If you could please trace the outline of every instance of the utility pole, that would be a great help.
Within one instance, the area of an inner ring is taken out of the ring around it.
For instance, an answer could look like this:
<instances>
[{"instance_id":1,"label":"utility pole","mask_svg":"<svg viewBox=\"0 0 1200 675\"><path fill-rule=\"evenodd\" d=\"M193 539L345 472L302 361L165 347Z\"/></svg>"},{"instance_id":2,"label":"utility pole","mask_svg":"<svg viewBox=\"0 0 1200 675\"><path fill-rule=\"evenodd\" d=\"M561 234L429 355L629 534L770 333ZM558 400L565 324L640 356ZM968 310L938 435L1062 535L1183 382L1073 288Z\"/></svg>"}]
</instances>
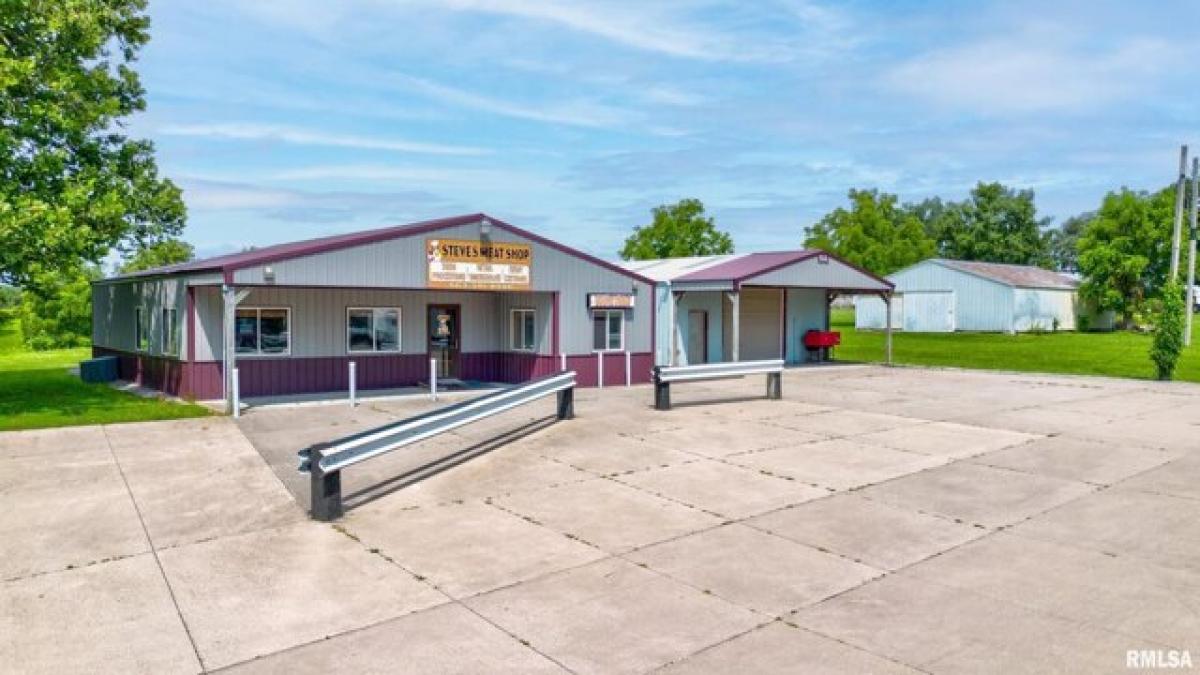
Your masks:
<instances>
[{"instance_id":1,"label":"utility pole","mask_svg":"<svg viewBox=\"0 0 1200 675\"><path fill-rule=\"evenodd\" d=\"M1190 346L1192 339L1193 316L1196 299L1195 294L1195 285L1197 242L1197 222L1200 215L1200 158L1193 158L1191 182L1191 197L1189 230L1187 286L1185 295L1186 303L1184 346Z\"/></svg>"},{"instance_id":2,"label":"utility pole","mask_svg":"<svg viewBox=\"0 0 1200 675\"><path fill-rule=\"evenodd\" d=\"M1186 175L1188 151L1187 145L1182 145L1180 155L1179 170L1176 189L1176 197L1169 280L1177 281L1180 261L1180 242L1183 219L1184 205L1184 195L1187 179Z\"/></svg>"}]
</instances>

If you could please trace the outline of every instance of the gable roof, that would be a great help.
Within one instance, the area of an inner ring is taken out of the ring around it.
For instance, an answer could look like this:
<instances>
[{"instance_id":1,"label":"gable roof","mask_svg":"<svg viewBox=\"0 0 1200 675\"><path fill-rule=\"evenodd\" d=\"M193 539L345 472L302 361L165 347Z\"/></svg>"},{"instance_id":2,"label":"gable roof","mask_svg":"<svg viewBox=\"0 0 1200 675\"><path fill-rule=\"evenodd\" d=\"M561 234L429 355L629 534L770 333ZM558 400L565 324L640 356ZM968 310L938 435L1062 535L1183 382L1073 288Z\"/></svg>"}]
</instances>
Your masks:
<instances>
[{"instance_id":1,"label":"gable roof","mask_svg":"<svg viewBox=\"0 0 1200 675\"><path fill-rule=\"evenodd\" d=\"M627 268L646 275L658 282L686 283L697 282L740 284L751 279L822 254L879 282L886 287L894 286L891 282L846 261L835 255L819 249L802 249L800 250L673 258L639 261L628 261L622 264Z\"/></svg>"},{"instance_id":2,"label":"gable roof","mask_svg":"<svg viewBox=\"0 0 1200 675\"><path fill-rule=\"evenodd\" d=\"M972 261L965 261L945 259L931 259L931 261L946 267L982 277L1009 286L1021 288L1031 288L1073 290L1079 285L1078 280L1060 273L1032 266Z\"/></svg>"},{"instance_id":3,"label":"gable roof","mask_svg":"<svg viewBox=\"0 0 1200 675\"><path fill-rule=\"evenodd\" d=\"M482 213L474 213L381 228L340 234L294 242L288 242L240 252L190 261L116 276L104 281L115 281L154 276L167 276L207 272L222 272L228 280L235 270L389 240L409 237L451 227L480 222L486 219L495 227L645 283L653 283L653 280L631 270L527 231Z\"/></svg>"}]
</instances>

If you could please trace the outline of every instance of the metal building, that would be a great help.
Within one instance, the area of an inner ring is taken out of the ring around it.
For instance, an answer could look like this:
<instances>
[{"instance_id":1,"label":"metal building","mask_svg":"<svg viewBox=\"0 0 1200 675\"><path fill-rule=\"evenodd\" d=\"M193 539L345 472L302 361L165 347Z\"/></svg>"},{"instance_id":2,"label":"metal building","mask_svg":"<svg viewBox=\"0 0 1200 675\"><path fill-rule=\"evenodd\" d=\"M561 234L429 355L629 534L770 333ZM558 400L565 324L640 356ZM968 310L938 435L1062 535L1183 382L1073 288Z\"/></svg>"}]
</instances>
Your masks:
<instances>
[{"instance_id":1,"label":"metal building","mask_svg":"<svg viewBox=\"0 0 1200 675\"><path fill-rule=\"evenodd\" d=\"M626 262L626 269L655 281L656 365L681 365L712 362L783 358L789 363L801 363L811 357L801 341L808 330L829 330L829 310L831 299L840 294L872 293L885 296L891 293L891 284L822 250L787 251Z\"/></svg>"},{"instance_id":2,"label":"metal building","mask_svg":"<svg viewBox=\"0 0 1200 675\"><path fill-rule=\"evenodd\" d=\"M892 313L892 328L912 332L990 331L1011 333L1035 330L1074 330L1082 310L1077 295L1078 281L1066 275L1031 266L939 259L928 259L887 276L895 285ZM882 301L869 295L856 298L856 327L860 329L884 329L886 309ZM1101 327L1101 322L1093 321L1093 327Z\"/></svg>"},{"instance_id":3,"label":"metal building","mask_svg":"<svg viewBox=\"0 0 1200 675\"><path fill-rule=\"evenodd\" d=\"M654 353L654 284L649 278L481 214L468 215L279 245L101 280L93 285L93 342L95 355L118 355L121 378L184 397L213 400L231 395L231 372L236 366L243 397L347 390L350 362L356 363L357 386L362 389L406 386L429 380L430 358L436 359L440 378L513 383L568 368L578 371L580 385L619 384L648 381Z\"/></svg>"}]
</instances>

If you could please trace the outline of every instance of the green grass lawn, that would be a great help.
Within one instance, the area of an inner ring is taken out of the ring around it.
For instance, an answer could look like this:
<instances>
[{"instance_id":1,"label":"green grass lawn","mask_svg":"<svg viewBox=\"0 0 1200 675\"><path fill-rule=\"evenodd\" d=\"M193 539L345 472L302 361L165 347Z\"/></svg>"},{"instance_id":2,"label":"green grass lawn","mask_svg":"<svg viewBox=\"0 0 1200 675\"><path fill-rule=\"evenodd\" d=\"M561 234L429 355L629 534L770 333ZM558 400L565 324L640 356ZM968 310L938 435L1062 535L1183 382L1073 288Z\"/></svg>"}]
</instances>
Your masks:
<instances>
[{"instance_id":1,"label":"green grass lawn","mask_svg":"<svg viewBox=\"0 0 1200 675\"><path fill-rule=\"evenodd\" d=\"M992 333L908 334L898 331L893 334L894 363L903 364L1141 378L1154 378L1154 369L1148 355L1151 339L1150 335L1127 332L1087 333L1067 332L1011 335ZM841 360L875 362L884 361L884 333L880 331L855 331L853 309L835 309L832 318L833 329L842 332L842 344L834 355ZM1176 373L1176 380L1200 382L1200 316L1193 326L1193 345L1186 349Z\"/></svg>"},{"instance_id":2,"label":"green grass lawn","mask_svg":"<svg viewBox=\"0 0 1200 675\"><path fill-rule=\"evenodd\" d=\"M198 417L212 413L202 406L141 397L116 390L104 384L86 384L68 370L90 356L90 348L84 348L36 352L25 349L20 339L18 323L0 316L0 431L9 430Z\"/></svg>"}]
</instances>

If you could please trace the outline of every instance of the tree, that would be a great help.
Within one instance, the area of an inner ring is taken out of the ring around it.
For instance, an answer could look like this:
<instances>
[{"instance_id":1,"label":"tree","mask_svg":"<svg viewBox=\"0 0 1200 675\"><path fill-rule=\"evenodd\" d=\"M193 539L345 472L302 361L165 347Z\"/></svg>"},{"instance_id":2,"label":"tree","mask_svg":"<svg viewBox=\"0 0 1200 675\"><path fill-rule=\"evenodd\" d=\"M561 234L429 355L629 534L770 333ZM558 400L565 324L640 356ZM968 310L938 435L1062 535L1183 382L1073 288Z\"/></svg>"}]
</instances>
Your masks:
<instances>
[{"instance_id":1,"label":"tree","mask_svg":"<svg viewBox=\"0 0 1200 675\"><path fill-rule=\"evenodd\" d=\"M852 190L847 194L851 204L849 210L840 207L825 216L809 229L804 243L806 247L824 249L874 273L884 275L934 255L936 251L935 242L926 235L922 222L909 209L897 207L897 196L870 190Z\"/></svg>"},{"instance_id":2,"label":"tree","mask_svg":"<svg viewBox=\"0 0 1200 675\"><path fill-rule=\"evenodd\" d=\"M1094 218L1088 222L1078 242L1078 259L1083 281L1080 287L1080 295L1101 310L1113 310L1121 316L1123 327L1131 327L1135 313L1146 298L1157 295L1168 275L1174 194L1173 186L1151 195L1123 188L1106 196Z\"/></svg>"},{"instance_id":3,"label":"tree","mask_svg":"<svg viewBox=\"0 0 1200 675\"><path fill-rule=\"evenodd\" d=\"M19 289L12 286L0 285L0 312L13 309L19 306L21 301L21 293ZM3 321L3 317L0 315L0 321Z\"/></svg>"},{"instance_id":4,"label":"tree","mask_svg":"<svg viewBox=\"0 0 1200 675\"><path fill-rule=\"evenodd\" d=\"M99 266L90 264L67 271L55 273L52 278L41 278L29 288L24 289L19 313L23 339L30 348L40 350L85 346L90 343L92 324L91 299L91 282L102 277Z\"/></svg>"},{"instance_id":5,"label":"tree","mask_svg":"<svg viewBox=\"0 0 1200 675\"><path fill-rule=\"evenodd\" d=\"M122 119L145 108L144 91L131 65L149 38L145 0L28 0L0 2L0 282L23 286L28 292L37 284L77 272L82 264L98 262L114 248L124 253L181 233L186 214L179 189L169 180L159 178L151 142L129 139L122 132Z\"/></svg>"},{"instance_id":6,"label":"tree","mask_svg":"<svg viewBox=\"0 0 1200 675\"><path fill-rule=\"evenodd\" d=\"M683 199L675 204L658 206L652 209L652 224L636 227L633 233L625 241L619 256L625 260L643 260L663 258L711 255L734 253L734 244L729 234L716 229L713 219L705 216L703 203L696 199Z\"/></svg>"},{"instance_id":7,"label":"tree","mask_svg":"<svg viewBox=\"0 0 1200 675\"><path fill-rule=\"evenodd\" d=\"M930 197L919 202L904 205L904 210L917 218L922 224L927 235L931 238L936 239L940 221L946 211L947 205L938 197Z\"/></svg>"},{"instance_id":8,"label":"tree","mask_svg":"<svg viewBox=\"0 0 1200 675\"><path fill-rule=\"evenodd\" d=\"M1185 303L1182 287L1177 280L1171 279L1162 288L1162 309L1155 322L1153 340L1150 352L1151 359L1154 364L1158 380L1171 380L1183 350L1183 332L1185 328Z\"/></svg>"},{"instance_id":9,"label":"tree","mask_svg":"<svg viewBox=\"0 0 1200 675\"><path fill-rule=\"evenodd\" d=\"M183 240L177 239L165 239L138 250L122 264L120 269L121 273L129 273L146 270L189 261L194 258L194 247Z\"/></svg>"},{"instance_id":10,"label":"tree","mask_svg":"<svg viewBox=\"0 0 1200 675\"><path fill-rule=\"evenodd\" d=\"M1052 265L1047 238L1043 235L1042 228L1049 224L1049 218L1038 219L1032 190L1015 190L998 183L980 183L971 192L968 200L948 204L934 225L939 251L942 256L955 259L1043 266Z\"/></svg>"},{"instance_id":11,"label":"tree","mask_svg":"<svg viewBox=\"0 0 1200 675\"><path fill-rule=\"evenodd\" d=\"M1066 272L1075 272L1079 270L1078 253L1078 240L1087 226L1096 216L1095 212L1089 212L1073 216L1064 221L1060 227L1047 231L1049 249L1052 262L1055 269Z\"/></svg>"}]
</instances>

